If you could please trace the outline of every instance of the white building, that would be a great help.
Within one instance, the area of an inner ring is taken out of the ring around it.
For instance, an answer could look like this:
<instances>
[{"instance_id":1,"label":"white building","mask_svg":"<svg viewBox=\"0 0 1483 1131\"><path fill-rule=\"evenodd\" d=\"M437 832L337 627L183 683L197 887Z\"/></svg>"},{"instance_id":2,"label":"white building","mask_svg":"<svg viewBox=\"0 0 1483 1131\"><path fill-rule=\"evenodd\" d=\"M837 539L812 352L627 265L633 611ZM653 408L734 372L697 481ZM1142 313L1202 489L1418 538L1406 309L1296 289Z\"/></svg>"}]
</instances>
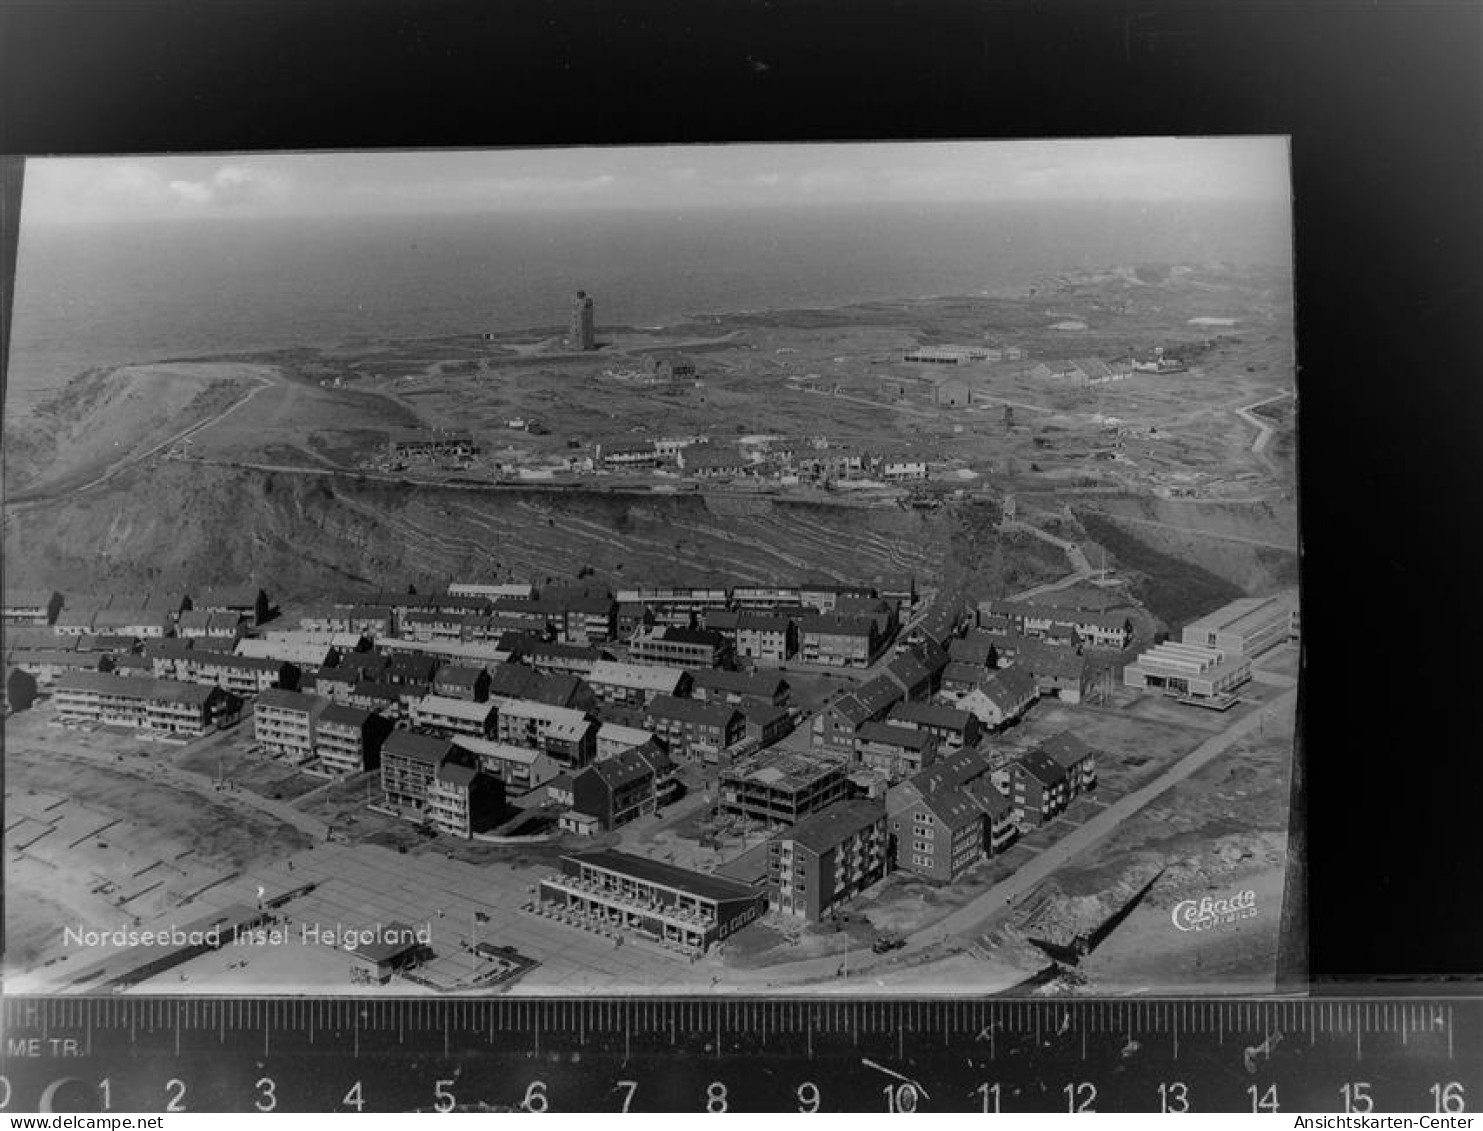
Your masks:
<instances>
[{"instance_id":1,"label":"white building","mask_svg":"<svg viewBox=\"0 0 1483 1131\"><path fill-rule=\"evenodd\" d=\"M1162 689L1169 693L1196 700L1229 701L1231 692L1251 678L1251 664L1245 657L1231 656L1217 649L1171 641L1156 646L1143 653L1124 668L1124 682L1127 687Z\"/></svg>"},{"instance_id":2,"label":"white building","mask_svg":"<svg viewBox=\"0 0 1483 1131\"><path fill-rule=\"evenodd\" d=\"M1241 598L1185 626L1181 638L1183 643L1218 649L1232 655L1252 657L1290 638L1297 593L1289 591L1278 595L1256 598Z\"/></svg>"}]
</instances>

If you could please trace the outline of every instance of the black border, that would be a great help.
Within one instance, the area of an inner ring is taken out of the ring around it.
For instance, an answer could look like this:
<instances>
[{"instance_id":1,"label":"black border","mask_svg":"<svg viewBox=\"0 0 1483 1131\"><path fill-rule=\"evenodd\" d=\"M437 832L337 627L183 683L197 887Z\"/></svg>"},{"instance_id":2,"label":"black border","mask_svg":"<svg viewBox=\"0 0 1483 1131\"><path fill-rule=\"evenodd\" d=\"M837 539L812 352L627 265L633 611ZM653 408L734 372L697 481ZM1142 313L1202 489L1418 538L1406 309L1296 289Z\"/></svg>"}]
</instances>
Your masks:
<instances>
[{"instance_id":1,"label":"black border","mask_svg":"<svg viewBox=\"0 0 1483 1131\"><path fill-rule=\"evenodd\" d=\"M61 1L0 6L0 147L7 154L322 148L1153 134L1290 134L1293 147L1301 404L1311 965L1314 979L1454 979L1483 970L1475 809L1483 727L1473 703L1479 639L1478 464L1483 183L1483 8L1469 3L1355 4L922 0L639 0L504 0L499 4L409 0L205 0L106 4Z\"/></svg>"}]
</instances>

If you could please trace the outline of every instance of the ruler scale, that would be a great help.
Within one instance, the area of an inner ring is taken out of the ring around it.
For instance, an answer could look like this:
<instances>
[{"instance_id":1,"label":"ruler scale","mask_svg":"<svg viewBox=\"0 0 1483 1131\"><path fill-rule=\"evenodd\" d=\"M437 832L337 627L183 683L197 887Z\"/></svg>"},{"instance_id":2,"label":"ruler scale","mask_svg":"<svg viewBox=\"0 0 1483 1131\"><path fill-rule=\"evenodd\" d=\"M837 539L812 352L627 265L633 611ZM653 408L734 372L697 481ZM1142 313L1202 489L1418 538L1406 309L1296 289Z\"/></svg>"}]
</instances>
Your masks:
<instances>
[{"instance_id":1,"label":"ruler scale","mask_svg":"<svg viewBox=\"0 0 1483 1131\"><path fill-rule=\"evenodd\" d=\"M1041 999L582 999L233 999L126 996L103 998L7 998L0 1006L0 1109L6 1112L175 1111L415 1111L424 1110L989 1112L1170 1111L1432 1112L1447 1116L1483 1108L1483 999Z\"/></svg>"}]
</instances>

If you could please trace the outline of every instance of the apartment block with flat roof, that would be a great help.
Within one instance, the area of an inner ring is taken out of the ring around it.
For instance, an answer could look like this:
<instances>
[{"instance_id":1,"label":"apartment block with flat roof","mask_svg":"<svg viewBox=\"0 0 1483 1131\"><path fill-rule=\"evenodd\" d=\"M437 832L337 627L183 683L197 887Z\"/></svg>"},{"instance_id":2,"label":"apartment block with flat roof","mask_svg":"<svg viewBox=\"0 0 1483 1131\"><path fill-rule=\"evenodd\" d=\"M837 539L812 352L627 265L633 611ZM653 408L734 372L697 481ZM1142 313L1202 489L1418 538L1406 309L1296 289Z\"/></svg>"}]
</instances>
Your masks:
<instances>
[{"instance_id":1,"label":"apartment block with flat roof","mask_svg":"<svg viewBox=\"0 0 1483 1131\"><path fill-rule=\"evenodd\" d=\"M882 879L888 871L886 813L880 804L864 801L843 801L810 816L774 836L768 843L768 880L777 892L777 906L780 913L815 923Z\"/></svg>"}]
</instances>

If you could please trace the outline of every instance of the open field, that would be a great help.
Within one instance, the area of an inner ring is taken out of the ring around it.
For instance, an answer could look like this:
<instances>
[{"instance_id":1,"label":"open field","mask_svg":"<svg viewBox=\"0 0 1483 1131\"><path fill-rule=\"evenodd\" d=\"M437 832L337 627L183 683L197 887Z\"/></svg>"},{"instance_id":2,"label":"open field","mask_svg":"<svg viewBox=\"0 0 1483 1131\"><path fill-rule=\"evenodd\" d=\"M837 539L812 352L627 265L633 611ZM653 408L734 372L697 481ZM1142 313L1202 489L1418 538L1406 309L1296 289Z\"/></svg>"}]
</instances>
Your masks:
<instances>
[{"instance_id":1,"label":"open field","mask_svg":"<svg viewBox=\"0 0 1483 1131\"><path fill-rule=\"evenodd\" d=\"M7 971L14 972L59 956L65 926L108 926L148 919L204 897L206 892L256 859L274 858L302 848L309 840L302 832L242 803L238 796L186 789L159 776L153 765L175 750L117 734L82 735L50 726L34 710L6 719L6 898ZM81 751L84 742L116 752L111 758Z\"/></svg>"}]
</instances>

